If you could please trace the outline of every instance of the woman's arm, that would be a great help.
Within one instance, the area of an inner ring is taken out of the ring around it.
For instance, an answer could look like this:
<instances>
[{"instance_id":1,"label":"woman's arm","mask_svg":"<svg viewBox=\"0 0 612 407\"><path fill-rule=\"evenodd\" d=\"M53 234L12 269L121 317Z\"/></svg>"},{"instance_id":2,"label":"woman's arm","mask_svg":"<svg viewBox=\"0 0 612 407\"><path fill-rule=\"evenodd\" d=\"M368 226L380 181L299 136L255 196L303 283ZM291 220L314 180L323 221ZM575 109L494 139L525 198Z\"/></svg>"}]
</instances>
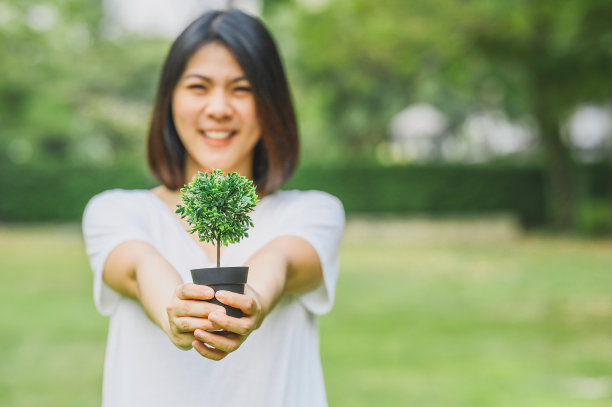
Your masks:
<instances>
[{"instance_id":1,"label":"woman's arm","mask_svg":"<svg viewBox=\"0 0 612 407\"><path fill-rule=\"evenodd\" d=\"M168 261L151 245L142 241L129 241L119 244L109 255L104 265L103 278L105 283L119 293L139 301L148 315L169 337L176 346L182 349L195 348L201 355L214 360L220 360L240 347L249 334L260 326L266 316L283 295L313 288L322 281L321 264L314 248L302 238L295 236L282 236L261 247L248 261L249 275L245 295L222 291L215 293L220 302L241 309L245 315L241 318L233 318L226 315L224 308L204 301L216 295L210 287L192 284L183 284L181 277ZM221 329L223 332L208 332Z\"/></svg>"},{"instance_id":2,"label":"woman's arm","mask_svg":"<svg viewBox=\"0 0 612 407\"><path fill-rule=\"evenodd\" d=\"M111 251L105 263L103 271L103 279L105 283L116 291L140 302L151 320L163 330L177 347L184 349L190 349L194 340L193 331L197 329L210 330L219 328L207 319L210 312L224 308L201 300L213 299L214 292L210 287L191 284L184 284L179 274L169 262L151 245L142 241L131 240L121 243Z\"/></svg>"},{"instance_id":3,"label":"woman's arm","mask_svg":"<svg viewBox=\"0 0 612 407\"><path fill-rule=\"evenodd\" d=\"M216 293L217 299L223 303L241 309L245 315L241 318L233 318L226 315L224 311L210 313L207 318L226 332L216 333L207 332L203 329L196 329L194 333L196 340L192 345L199 353L208 358L218 360L223 358L238 348L251 332L258 328L266 316L283 295L307 290L316 286L323 280L320 260L314 248L302 238L295 236L282 236L270 242L257 251L247 262L249 266L249 276L245 295L222 291Z\"/></svg>"},{"instance_id":4,"label":"woman's arm","mask_svg":"<svg viewBox=\"0 0 612 407\"><path fill-rule=\"evenodd\" d=\"M318 285L323 279L320 261L314 248L302 238L295 236L282 236L270 242L252 256L247 263L250 268L248 284L261 296L263 311L266 315L270 312L278 300L285 294L305 291Z\"/></svg>"}]
</instances>

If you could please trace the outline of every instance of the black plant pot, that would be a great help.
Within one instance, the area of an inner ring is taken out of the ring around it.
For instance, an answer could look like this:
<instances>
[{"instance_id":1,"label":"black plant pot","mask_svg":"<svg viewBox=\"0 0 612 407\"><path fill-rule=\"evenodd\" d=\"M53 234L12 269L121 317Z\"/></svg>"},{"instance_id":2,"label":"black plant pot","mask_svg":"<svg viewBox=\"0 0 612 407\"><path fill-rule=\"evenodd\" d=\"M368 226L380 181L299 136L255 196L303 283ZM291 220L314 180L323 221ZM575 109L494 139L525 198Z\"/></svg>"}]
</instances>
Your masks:
<instances>
[{"instance_id":1,"label":"black plant pot","mask_svg":"<svg viewBox=\"0 0 612 407\"><path fill-rule=\"evenodd\" d=\"M223 290L244 294L244 288L247 280L248 272L248 267L230 267L210 268L192 269L191 274L194 283L200 285L208 285L216 291ZM243 315L241 310L221 303L215 298L208 300L208 302L222 306L226 309L227 315L234 317L239 318Z\"/></svg>"}]
</instances>

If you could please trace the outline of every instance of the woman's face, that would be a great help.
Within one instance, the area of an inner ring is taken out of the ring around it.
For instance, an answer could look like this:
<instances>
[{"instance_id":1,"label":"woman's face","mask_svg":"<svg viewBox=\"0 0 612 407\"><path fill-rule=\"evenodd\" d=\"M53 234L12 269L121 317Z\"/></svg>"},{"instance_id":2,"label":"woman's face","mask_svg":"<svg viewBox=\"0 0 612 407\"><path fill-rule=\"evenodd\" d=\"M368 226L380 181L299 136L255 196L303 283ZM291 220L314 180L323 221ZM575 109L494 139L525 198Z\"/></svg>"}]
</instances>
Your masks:
<instances>
[{"instance_id":1,"label":"woman's face","mask_svg":"<svg viewBox=\"0 0 612 407\"><path fill-rule=\"evenodd\" d=\"M241 67L227 48L218 43L209 43L198 50L189 61L173 92L172 111L176 130L186 150L186 164L185 173L187 182L198 171L206 171L214 168L226 171L235 171L246 177L252 178L253 149L261 135L252 88Z\"/></svg>"}]
</instances>

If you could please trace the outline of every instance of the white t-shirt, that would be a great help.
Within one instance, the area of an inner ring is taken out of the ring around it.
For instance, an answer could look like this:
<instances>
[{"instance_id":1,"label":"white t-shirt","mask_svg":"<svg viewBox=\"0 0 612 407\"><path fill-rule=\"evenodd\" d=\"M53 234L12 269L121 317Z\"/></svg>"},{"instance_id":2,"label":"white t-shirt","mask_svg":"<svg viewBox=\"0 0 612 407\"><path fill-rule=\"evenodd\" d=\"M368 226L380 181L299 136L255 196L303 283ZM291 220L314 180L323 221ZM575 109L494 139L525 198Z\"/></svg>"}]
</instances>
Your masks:
<instances>
[{"instance_id":1,"label":"white t-shirt","mask_svg":"<svg viewBox=\"0 0 612 407\"><path fill-rule=\"evenodd\" d=\"M191 282L190 269L215 266L182 225L175 215L161 200L148 190L116 190L100 193L88 203L83 216L83 230L87 252L94 275L94 299L99 312L110 317L103 381L103 406L111 407L236 406L289 407L293 406L314 407L327 405L319 351L317 316L329 311L332 307L338 271L337 253L346 218L340 201L331 195L317 191L280 191L263 198L252 213L254 227L249 230L249 237L236 244L225 247L221 257L221 266L243 265L255 251L278 236L293 235L303 238L313 246L319 256L323 272L323 282L313 290L297 295L285 296L267 317L260 328L252 333L239 349L220 361L211 361L199 355L195 350L183 351L174 346L165 333L150 320L139 303L114 291L102 281L102 270L108 254L120 243L131 239L149 242L175 267L185 282Z\"/></svg>"}]
</instances>

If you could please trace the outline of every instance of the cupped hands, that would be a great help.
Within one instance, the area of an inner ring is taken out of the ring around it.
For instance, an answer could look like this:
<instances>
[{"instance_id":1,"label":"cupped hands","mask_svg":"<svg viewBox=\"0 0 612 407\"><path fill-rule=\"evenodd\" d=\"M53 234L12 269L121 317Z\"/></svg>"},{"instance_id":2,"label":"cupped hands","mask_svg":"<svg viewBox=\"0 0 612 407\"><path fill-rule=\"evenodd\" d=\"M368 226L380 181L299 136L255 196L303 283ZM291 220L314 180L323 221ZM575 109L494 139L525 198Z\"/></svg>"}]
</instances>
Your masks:
<instances>
[{"instance_id":1,"label":"cupped hands","mask_svg":"<svg viewBox=\"0 0 612 407\"><path fill-rule=\"evenodd\" d=\"M206 358L219 361L239 348L249 335L261 325L264 315L259 295L247 283L244 294L239 294L227 291L219 291L214 295L219 302L241 310L244 315L238 319L227 315L224 309L220 307L208 314L207 318L215 327L212 331L202 328L196 328L194 332L195 339L191 344L196 351Z\"/></svg>"}]
</instances>

